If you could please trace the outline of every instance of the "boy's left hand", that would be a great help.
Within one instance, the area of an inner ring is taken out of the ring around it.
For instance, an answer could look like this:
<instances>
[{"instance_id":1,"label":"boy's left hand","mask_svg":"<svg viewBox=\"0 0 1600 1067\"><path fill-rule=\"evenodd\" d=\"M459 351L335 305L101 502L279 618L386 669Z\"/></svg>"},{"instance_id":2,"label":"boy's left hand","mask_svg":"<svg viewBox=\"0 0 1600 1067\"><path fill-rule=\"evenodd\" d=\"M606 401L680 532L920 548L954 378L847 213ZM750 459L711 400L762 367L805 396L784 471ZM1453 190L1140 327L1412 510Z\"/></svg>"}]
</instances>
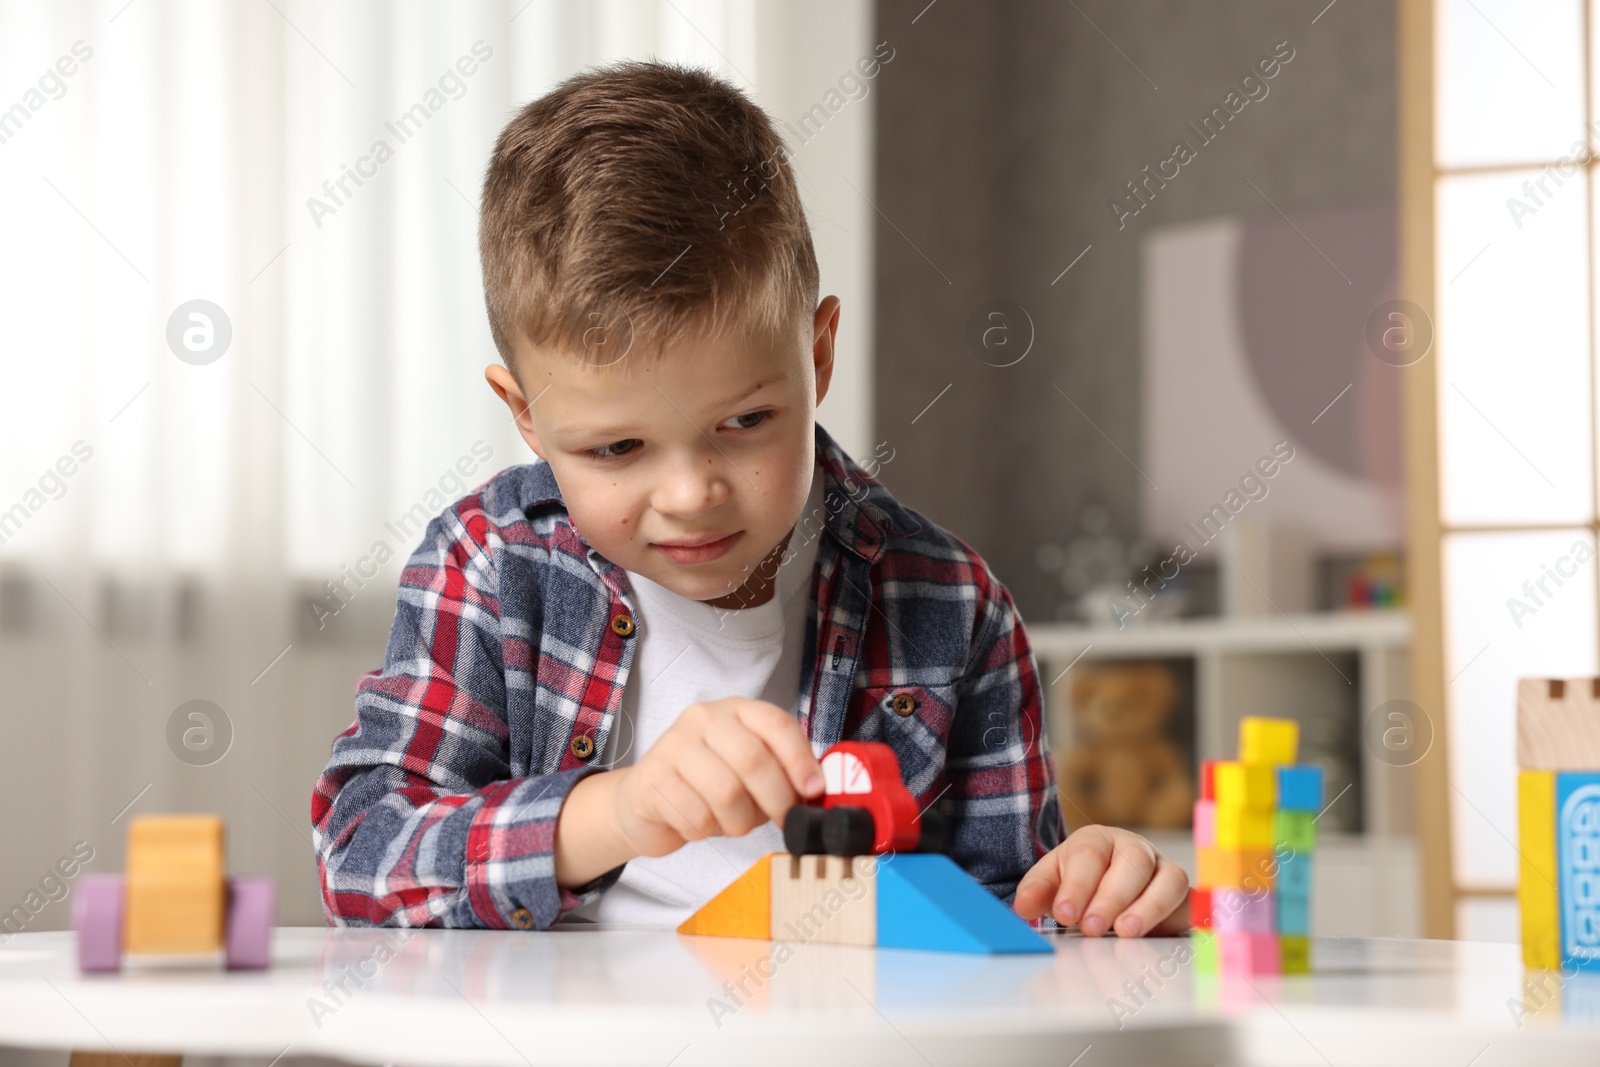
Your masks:
<instances>
[{"instance_id":1,"label":"boy's left hand","mask_svg":"<svg viewBox=\"0 0 1600 1067\"><path fill-rule=\"evenodd\" d=\"M1019 883L1014 899L1014 911L1030 922L1048 911L1062 925L1077 924L1082 933L1097 937L1111 931L1122 937L1174 935L1189 929L1187 875L1181 867L1161 856L1149 841L1125 829L1094 825L1081 827L1034 865Z\"/></svg>"}]
</instances>

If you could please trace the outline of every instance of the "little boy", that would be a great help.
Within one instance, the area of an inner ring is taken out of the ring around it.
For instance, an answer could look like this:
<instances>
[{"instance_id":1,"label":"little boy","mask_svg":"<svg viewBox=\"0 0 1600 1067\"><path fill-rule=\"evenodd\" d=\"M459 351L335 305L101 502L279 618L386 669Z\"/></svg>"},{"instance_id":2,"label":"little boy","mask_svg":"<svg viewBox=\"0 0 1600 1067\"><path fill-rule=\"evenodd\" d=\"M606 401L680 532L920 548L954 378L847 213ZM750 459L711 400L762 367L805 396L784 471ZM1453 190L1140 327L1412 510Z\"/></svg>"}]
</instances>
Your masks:
<instances>
[{"instance_id":1,"label":"little boy","mask_svg":"<svg viewBox=\"0 0 1600 1067\"><path fill-rule=\"evenodd\" d=\"M946 853L1025 918L1077 924L1087 935L1170 933L1187 928L1185 873L1129 831L1087 825L1066 838L1044 732L1037 666L1010 594L968 544L895 500L874 475L893 450L860 467L813 418L831 382L840 300L818 297L818 267L791 164L768 116L733 86L705 72L654 63L626 63L578 74L520 112L499 136L484 186L480 242L489 321L503 362L485 373L540 462L508 468L434 518L404 570L384 665L358 682L355 723L336 739L311 801L324 913L331 924L546 929L559 919L675 925L783 840L779 827L789 806L823 793L818 754L843 738L887 741L920 808L940 803L950 824Z\"/></svg>"}]
</instances>

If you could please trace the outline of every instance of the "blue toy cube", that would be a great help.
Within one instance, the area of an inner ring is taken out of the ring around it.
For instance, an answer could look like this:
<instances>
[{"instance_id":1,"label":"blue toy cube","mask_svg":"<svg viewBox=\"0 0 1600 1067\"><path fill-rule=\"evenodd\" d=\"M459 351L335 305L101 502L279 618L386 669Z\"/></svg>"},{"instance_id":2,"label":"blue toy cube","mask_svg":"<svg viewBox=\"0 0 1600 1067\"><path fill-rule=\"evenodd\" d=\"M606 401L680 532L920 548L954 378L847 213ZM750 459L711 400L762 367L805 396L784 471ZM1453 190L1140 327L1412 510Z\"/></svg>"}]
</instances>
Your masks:
<instances>
[{"instance_id":1,"label":"blue toy cube","mask_svg":"<svg viewBox=\"0 0 1600 1067\"><path fill-rule=\"evenodd\" d=\"M1304 900L1309 898L1311 887L1311 869L1312 855L1301 852L1286 853L1280 850L1277 855L1278 865L1276 888L1280 897L1291 897Z\"/></svg>"},{"instance_id":2,"label":"blue toy cube","mask_svg":"<svg viewBox=\"0 0 1600 1067\"><path fill-rule=\"evenodd\" d=\"M1277 901L1277 922L1279 934L1309 936L1309 900L1305 897L1288 897L1280 895Z\"/></svg>"},{"instance_id":3,"label":"blue toy cube","mask_svg":"<svg viewBox=\"0 0 1600 1067\"><path fill-rule=\"evenodd\" d=\"M1321 768L1309 765L1295 765L1278 767L1278 806L1280 810L1319 813L1323 802L1323 776Z\"/></svg>"}]
</instances>

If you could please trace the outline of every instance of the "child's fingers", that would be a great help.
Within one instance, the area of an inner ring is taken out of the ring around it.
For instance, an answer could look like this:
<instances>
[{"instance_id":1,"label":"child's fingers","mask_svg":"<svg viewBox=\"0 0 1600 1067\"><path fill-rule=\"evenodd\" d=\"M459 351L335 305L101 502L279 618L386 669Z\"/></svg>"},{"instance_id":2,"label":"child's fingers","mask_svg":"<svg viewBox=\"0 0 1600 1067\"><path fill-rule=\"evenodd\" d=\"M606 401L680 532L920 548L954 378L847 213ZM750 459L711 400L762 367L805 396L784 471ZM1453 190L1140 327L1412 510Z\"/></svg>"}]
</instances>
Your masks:
<instances>
[{"instance_id":1,"label":"child's fingers","mask_svg":"<svg viewBox=\"0 0 1600 1067\"><path fill-rule=\"evenodd\" d=\"M1189 904L1189 891L1186 887L1182 902L1150 931L1150 936L1165 937L1185 933L1193 928Z\"/></svg>"},{"instance_id":2,"label":"child's fingers","mask_svg":"<svg viewBox=\"0 0 1600 1067\"><path fill-rule=\"evenodd\" d=\"M813 797L822 793L824 786L820 765L803 730L789 712L767 701L741 700L737 706L738 719L750 730L762 739L784 769L794 790L803 797Z\"/></svg>"},{"instance_id":3,"label":"child's fingers","mask_svg":"<svg viewBox=\"0 0 1600 1067\"><path fill-rule=\"evenodd\" d=\"M1155 931L1185 900L1188 886L1187 875L1178 865L1164 858L1159 858L1154 876L1133 903L1113 919L1113 928L1120 937L1138 937Z\"/></svg>"},{"instance_id":4,"label":"child's fingers","mask_svg":"<svg viewBox=\"0 0 1600 1067\"><path fill-rule=\"evenodd\" d=\"M709 810L713 824L706 835L739 836L765 821L741 778L721 757L704 743L687 746L678 763L678 775L690 784Z\"/></svg>"},{"instance_id":5,"label":"child's fingers","mask_svg":"<svg viewBox=\"0 0 1600 1067\"><path fill-rule=\"evenodd\" d=\"M1034 865L1019 883L1013 899L1013 909L1022 918L1030 922L1038 918L1051 908L1061 881L1060 862L1058 857L1052 852Z\"/></svg>"},{"instance_id":6,"label":"child's fingers","mask_svg":"<svg viewBox=\"0 0 1600 1067\"><path fill-rule=\"evenodd\" d=\"M1150 846L1132 835L1125 835L1116 843L1108 866L1079 924L1080 930L1092 936L1099 936L1110 931L1114 920L1145 890L1156 873L1158 858Z\"/></svg>"},{"instance_id":7,"label":"child's fingers","mask_svg":"<svg viewBox=\"0 0 1600 1067\"><path fill-rule=\"evenodd\" d=\"M1052 916L1062 924L1078 924L1082 930L1089 903L1102 881L1112 857L1111 839L1101 827L1085 827L1076 832L1079 840L1070 848L1062 845L1058 850L1061 882L1052 907Z\"/></svg>"},{"instance_id":8,"label":"child's fingers","mask_svg":"<svg viewBox=\"0 0 1600 1067\"><path fill-rule=\"evenodd\" d=\"M753 802L767 818L780 822L796 799L796 793L783 766L761 737L746 728L712 731L704 737L705 744L738 778Z\"/></svg>"},{"instance_id":9,"label":"child's fingers","mask_svg":"<svg viewBox=\"0 0 1600 1067\"><path fill-rule=\"evenodd\" d=\"M661 820L686 841L698 840L716 833L716 820L706 803L680 774L669 774L663 781L650 781L650 790L656 795L654 807Z\"/></svg>"}]
</instances>

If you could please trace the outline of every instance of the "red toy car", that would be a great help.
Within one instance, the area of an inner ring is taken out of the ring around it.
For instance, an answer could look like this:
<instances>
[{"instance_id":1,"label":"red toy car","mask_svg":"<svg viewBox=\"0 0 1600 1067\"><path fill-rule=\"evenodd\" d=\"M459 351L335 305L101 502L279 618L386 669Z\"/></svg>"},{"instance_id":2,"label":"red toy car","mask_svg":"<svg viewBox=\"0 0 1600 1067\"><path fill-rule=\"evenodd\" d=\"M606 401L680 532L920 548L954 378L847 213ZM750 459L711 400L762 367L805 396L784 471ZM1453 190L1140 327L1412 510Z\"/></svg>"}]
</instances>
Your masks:
<instances>
[{"instance_id":1,"label":"red toy car","mask_svg":"<svg viewBox=\"0 0 1600 1067\"><path fill-rule=\"evenodd\" d=\"M846 741L830 746L821 759L826 791L821 806L797 804L789 810L784 823L785 846L795 855L823 853L844 856L891 852L938 852L944 846L945 826L942 816L933 810L919 814L916 803L902 781L897 758L889 745L881 742Z\"/></svg>"}]
</instances>

